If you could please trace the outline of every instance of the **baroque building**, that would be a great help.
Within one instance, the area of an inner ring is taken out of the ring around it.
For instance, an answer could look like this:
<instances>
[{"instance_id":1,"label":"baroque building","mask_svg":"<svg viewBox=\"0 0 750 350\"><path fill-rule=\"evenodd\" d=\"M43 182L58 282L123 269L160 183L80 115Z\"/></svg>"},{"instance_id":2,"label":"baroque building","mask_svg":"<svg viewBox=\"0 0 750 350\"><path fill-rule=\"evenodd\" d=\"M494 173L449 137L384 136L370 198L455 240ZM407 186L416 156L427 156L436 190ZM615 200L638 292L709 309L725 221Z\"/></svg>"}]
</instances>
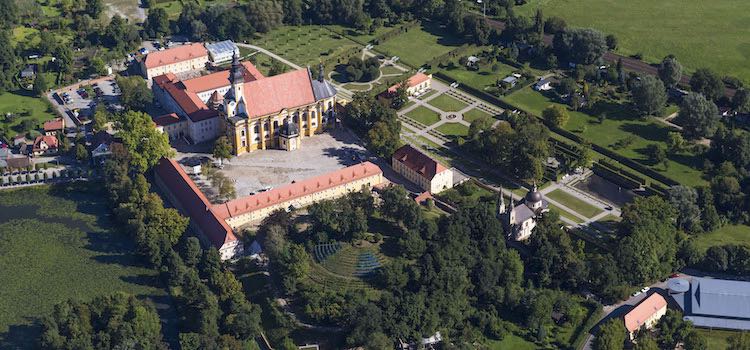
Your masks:
<instances>
[{"instance_id":1,"label":"baroque building","mask_svg":"<svg viewBox=\"0 0 750 350\"><path fill-rule=\"evenodd\" d=\"M533 189L528 192L524 198L519 204L515 205L511 196L511 202L509 207L506 207L504 197L501 190L497 204L497 215L506 230L507 238L519 241L528 239L531 235L533 230L536 226L536 220L541 214L549 211L549 205L548 201L544 199L541 193L537 189L535 184Z\"/></svg>"}]
</instances>

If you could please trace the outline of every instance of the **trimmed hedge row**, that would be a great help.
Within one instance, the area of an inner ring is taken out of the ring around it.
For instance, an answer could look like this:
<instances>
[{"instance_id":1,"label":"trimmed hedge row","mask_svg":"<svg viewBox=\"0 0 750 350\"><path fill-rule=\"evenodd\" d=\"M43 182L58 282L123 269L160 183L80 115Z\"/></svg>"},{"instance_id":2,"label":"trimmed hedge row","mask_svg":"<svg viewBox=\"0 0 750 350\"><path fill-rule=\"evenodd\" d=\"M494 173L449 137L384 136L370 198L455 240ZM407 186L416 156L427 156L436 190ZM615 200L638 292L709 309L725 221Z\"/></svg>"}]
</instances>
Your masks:
<instances>
[{"instance_id":1,"label":"trimmed hedge row","mask_svg":"<svg viewBox=\"0 0 750 350\"><path fill-rule=\"evenodd\" d=\"M592 165L592 170L595 174L600 176L626 189L633 190L641 187L641 185L636 181L625 176L620 173L597 162Z\"/></svg>"},{"instance_id":2,"label":"trimmed hedge row","mask_svg":"<svg viewBox=\"0 0 750 350\"><path fill-rule=\"evenodd\" d=\"M599 161L602 165L611 169L628 178L635 181L641 185L645 186L647 183L646 179L617 165L605 159Z\"/></svg>"}]
</instances>

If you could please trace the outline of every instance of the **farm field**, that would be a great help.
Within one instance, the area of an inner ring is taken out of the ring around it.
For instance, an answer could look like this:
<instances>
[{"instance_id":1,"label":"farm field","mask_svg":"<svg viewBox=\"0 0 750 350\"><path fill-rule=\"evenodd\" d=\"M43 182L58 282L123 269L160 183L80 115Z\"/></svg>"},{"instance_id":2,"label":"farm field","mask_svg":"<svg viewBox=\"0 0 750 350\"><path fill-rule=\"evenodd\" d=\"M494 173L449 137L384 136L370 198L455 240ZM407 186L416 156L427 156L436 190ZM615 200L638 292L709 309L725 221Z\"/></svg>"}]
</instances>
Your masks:
<instances>
[{"instance_id":1,"label":"farm field","mask_svg":"<svg viewBox=\"0 0 750 350\"><path fill-rule=\"evenodd\" d=\"M420 106L409 112L405 115L410 118L427 126L437 123L440 119L439 115L435 112L423 106Z\"/></svg>"},{"instance_id":2,"label":"farm field","mask_svg":"<svg viewBox=\"0 0 750 350\"><path fill-rule=\"evenodd\" d=\"M728 224L715 231L709 233L697 235L694 240L700 250L704 250L712 246L715 246L729 244L742 244L750 246L750 226L742 225L736 225Z\"/></svg>"},{"instance_id":3,"label":"farm field","mask_svg":"<svg viewBox=\"0 0 750 350\"><path fill-rule=\"evenodd\" d=\"M602 210L596 207L591 205L580 199L562 190L558 189L545 195L549 198L584 216L589 218L593 217L602 212Z\"/></svg>"},{"instance_id":4,"label":"farm field","mask_svg":"<svg viewBox=\"0 0 750 350\"><path fill-rule=\"evenodd\" d=\"M683 65L690 71L703 67L710 67L724 75L738 76L746 81L750 79L750 66L746 64L750 56L750 33L747 28L750 23L750 3L743 0L716 0L709 2L698 0L632 0L628 1L608 0L529 0L526 5L516 7L516 12L532 17L538 7L548 16L552 14L564 18L570 27L592 27L603 31L607 34L613 34L619 39L618 52L627 55L642 53L644 60L654 63L659 61L667 55L674 54Z\"/></svg>"},{"instance_id":5,"label":"farm field","mask_svg":"<svg viewBox=\"0 0 750 350\"><path fill-rule=\"evenodd\" d=\"M650 144L659 144L666 149L667 134L672 129L650 118L644 119L631 114L624 105L610 105L605 112L608 117L600 124L596 117L581 112L569 111L570 119L564 128L599 146L606 147L624 156L635 160L685 185L696 186L705 184L705 180L701 178L702 174L698 169L700 162L698 157L687 155L670 155L667 169L661 164L650 164L646 152L646 147ZM503 98L509 103L524 109L531 113L539 116L545 108L556 103L544 95L526 87ZM620 149L614 149L613 145L619 141L624 140L632 135L632 142L627 146Z\"/></svg>"},{"instance_id":6,"label":"farm field","mask_svg":"<svg viewBox=\"0 0 750 350\"><path fill-rule=\"evenodd\" d=\"M321 59L337 55L346 50L360 45L353 41L322 26L316 25L309 25L305 26L284 26L263 34L257 39L253 41L253 44L264 48L293 62L301 66L315 66L319 63Z\"/></svg>"},{"instance_id":7,"label":"farm field","mask_svg":"<svg viewBox=\"0 0 750 350\"><path fill-rule=\"evenodd\" d=\"M443 94L429 101L428 103L433 106L445 112L456 112L461 110L467 106L467 104L457 99L445 94Z\"/></svg>"},{"instance_id":8,"label":"farm field","mask_svg":"<svg viewBox=\"0 0 750 350\"><path fill-rule=\"evenodd\" d=\"M161 302L168 300L165 291L159 287L158 272L140 265L140 258L131 253L134 249L133 244L127 233L115 230L108 217L107 206L101 194L86 189L91 187L53 187L46 186L30 189L0 192L0 257L0 276L3 286L0 290L0 348L31 348L39 330L35 325L38 318L49 313L54 305L67 299L90 299L96 296L122 291Z\"/></svg>"},{"instance_id":9,"label":"farm field","mask_svg":"<svg viewBox=\"0 0 750 350\"><path fill-rule=\"evenodd\" d=\"M379 45L375 45L375 50L382 52L390 56L399 56L401 63L411 66L415 68L427 63L429 60L446 53L459 46L463 43L462 39L455 36L446 34L443 29L439 25L432 23L424 23L419 27L414 27L403 33Z\"/></svg>"},{"instance_id":10,"label":"farm field","mask_svg":"<svg viewBox=\"0 0 750 350\"><path fill-rule=\"evenodd\" d=\"M19 92L7 92L0 94L0 138L10 139L17 134L23 134L32 130L36 130L38 125L45 121L53 119L54 115L49 111L48 106L43 99L26 95L24 90ZM12 120L8 120L6 116L7 112L16 115Z\"/></svg>"}]
</instances>

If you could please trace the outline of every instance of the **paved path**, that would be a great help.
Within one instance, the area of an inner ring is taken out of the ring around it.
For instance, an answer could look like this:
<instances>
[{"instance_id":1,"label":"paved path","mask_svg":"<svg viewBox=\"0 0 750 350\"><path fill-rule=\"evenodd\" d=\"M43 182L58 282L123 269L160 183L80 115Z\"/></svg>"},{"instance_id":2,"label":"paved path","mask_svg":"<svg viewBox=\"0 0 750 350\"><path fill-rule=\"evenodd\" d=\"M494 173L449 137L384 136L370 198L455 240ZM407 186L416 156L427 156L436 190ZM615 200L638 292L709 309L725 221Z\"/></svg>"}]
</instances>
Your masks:
<instances>
[{"instance_id":1,"label":"paved path","mask_svg":"<svg viewBox=\"0 0 750 350\"><path fill-rule=\"evenodd\" d=\"M236 43L237 46L242 47L253 49L261 52L295 69L301 69L302 67L276 54L270 51L258 46L249 44L240 43Z\"/></svg>"}]
</instances>

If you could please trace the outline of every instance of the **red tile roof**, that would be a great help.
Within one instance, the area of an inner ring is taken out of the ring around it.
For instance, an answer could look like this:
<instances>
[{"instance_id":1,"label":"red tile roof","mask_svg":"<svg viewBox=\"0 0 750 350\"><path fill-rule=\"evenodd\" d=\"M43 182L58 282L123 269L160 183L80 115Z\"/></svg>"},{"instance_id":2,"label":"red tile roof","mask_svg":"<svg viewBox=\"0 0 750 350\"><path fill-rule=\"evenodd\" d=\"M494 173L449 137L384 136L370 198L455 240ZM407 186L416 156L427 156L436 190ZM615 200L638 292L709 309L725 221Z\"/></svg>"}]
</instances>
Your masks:
<instances>
[{"instance_id":1,"label":"red tile roof","mask_svg":"<svg viewBox=\"0 0 750 350\"><path fill-rule=\"evenodd\" d=\"M433 197L429 191L426 191L420 194L421 195L416 196L414 200L419 204L421 204L427 200L430 199L434 198Z\"/></svg>"},{"instance_id":2,"label":"red tile roof","mask_svg":"<svg viewBox=\"0 0 750 350\"><path fill-rule=\"evenodd\" d=\"M395 151L392 157L395 160L402 163L409 168L428 180L432 180L435 176L435 175L447 170L447 168L438 162L408 144Z\"/></svg>"},{"instance_id":3,"label":"red tile roof","mask_svg":"<svg viewBox=\"0 0 750 350\"><path fill-rule=\"evenodd\" d=\"M176 123L180 121L180 117L178 115L174 113L169 113L171 114L167 114L159 116L155 118L154 119L154 123L158 126L165 126L170 125Z\"/></svg>"},{"instance_id":4,"label":"red tile roof","mask_svg":"<svg viewBox=\"0 0 750 350\"><path fill-rule=\"evenodd\" d=\"M219 217L204 194L199 190L195 184L188 176L179 164L170 159L162 158L157 165L155 169L156 173L179 203L185 215L189 216L218 250L225 243L238 240L232 230L223 219Z\"/></svg>"},{"instance_id":5,"label":"red tile roof","mask_svg":"<svg viewBox=\"0 0 750 350\"><path fill-rule=\"evenodd\" d=\"M314 103L315 99L308 69L301 69L245 83L244 88L244 93L248 116L252 117L265 115L277 112L287 108L292 108L308 104Z\"/></svg>"},{"instance_id":6,"label":"red tile roof","mask_svg":"<svg viewBox=\"0 0 750 350\"><path fill-rule=\"evenodd\" d=\"M224 70L222 71L182 81L183 86L189 91L197 93L217 89L228 86L231 84L229 80L230 70ZM249 82L265 78L251 62L247 61L242 63L244 68L243 72L244 82Z\"/></svg>"},{"instance_id":7,"label":"red tile roof","mask_svg":"<svg viewBox=\"0 0 750 350\"><path fill-rule=\"evenodd\" d=\"M64 122L62 118L56 118L56 119L45 122L43 126L45 132L50 131L55 131L64 129Z\"/></svg>"},{"instance_id":8,"label":"red tile roof","mask_svg":"<svg viewBox=\"0 0 750 350\"><path fill-rule=\"evenodd\" d=\"M193 44L183 45L161 51L156 51L148 54L145 59L144 64L148 69L152 68L176 63L193 59L204 56L208 56L208 53L202 43L195 43Z\"/></svg>"},{"instance_id":9,"label":"red tile roof","mask_svg":"<svg viewBox=\"0 0 750 350\"><path fill-rule=\"evenodd\" d=\"M624 321L626 329L630 332L634 332L642 326L646 320L653 316L657 311L667 306L666 300L658 293L654 293L643 300L624 316Z\"/></svg>"},{"instance_id":10,"label":"red tile roof","mask_svg":"<svg viewBox=\"0 0 750 350\"><path fill-rule=\"evenodd\" d=\"M164 84L176 81L177 79L176 75L170 72L168 72L168 73L154 77L153 80L154 84L159 85L157 86L163 87Z\"/></svg>"},{"instance_id":11,"label":"red tile roof","mask_svg":"<svg viewBox=\"0 0 750 350\"><path fill-rule=\"evenodd\" d=\"M49 148L50 149L54 149L58 148L58 139L54 136L48 135L44 135L42 136L38 136L35 140L33 146L33 151L41 151L41 144L42 142L46 143Z\"/></svg>"},{"instance_id":12,"label":"red tile roof","mask_svg":"<svg viewBox=\"0 0 750 350\"><path fill-rule=\"evenodd\" d=\"M431 77L423 73L419 72L409 78L407 84L408 82L408 87L413 87L418 85L432 78ZM395 93L398 88L400 84L401 83L398 83L388 88L388 92L391 93Z\"/></svg>"},{"instance_id":13,"label":"red tile roof","mask_svg":"<svg viewBox=\"0 0 750 350\"><path fill-rule=\"evenodd\" d=\"M290 184L264 192L230 201L226 203L215 205L214 207L219 216L225 219L278 204L290 201L314 193L322 191L355 181L364 178L378 174L382 174L382 171L376 164L369 162L362 163Z\"/></svg>"}]
</instances>

